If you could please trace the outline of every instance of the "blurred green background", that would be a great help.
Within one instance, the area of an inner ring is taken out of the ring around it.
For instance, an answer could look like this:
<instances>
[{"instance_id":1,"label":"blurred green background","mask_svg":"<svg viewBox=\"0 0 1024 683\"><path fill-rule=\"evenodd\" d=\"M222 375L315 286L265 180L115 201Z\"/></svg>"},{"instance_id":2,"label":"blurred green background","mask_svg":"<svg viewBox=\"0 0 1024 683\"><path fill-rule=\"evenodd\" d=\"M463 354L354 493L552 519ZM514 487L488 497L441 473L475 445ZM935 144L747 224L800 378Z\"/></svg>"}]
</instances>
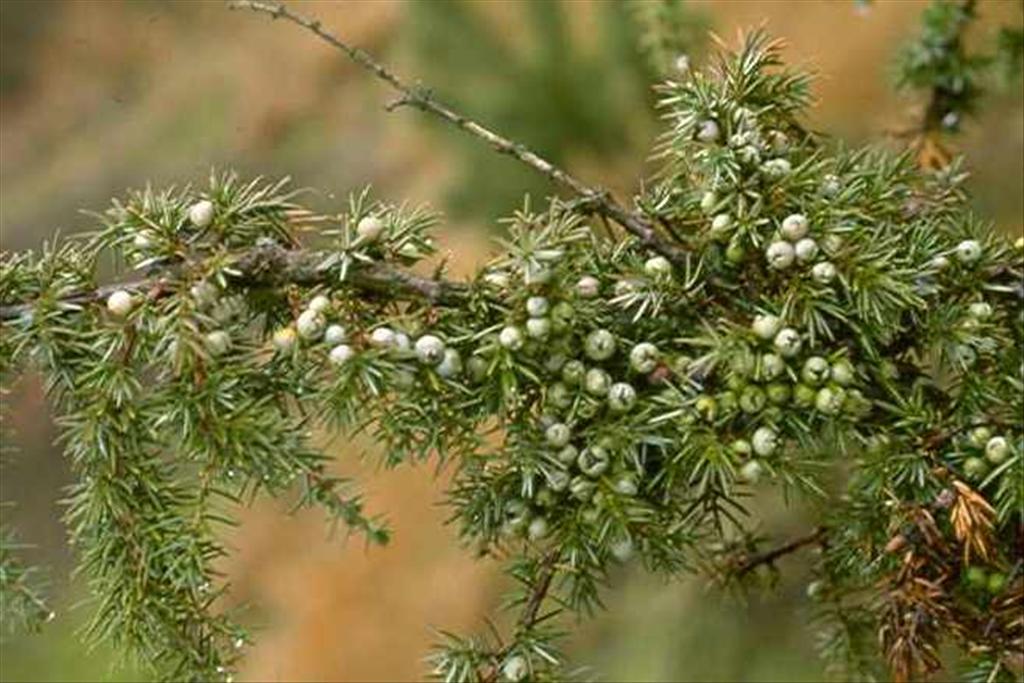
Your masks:
<instances>
[{"instance_id":1,"label":"blurred green background","mask_svg":"<svg viewBox=\"0 0 1024 683\"><path fill-rule=\"evenodd\" d=\"M465 273L486 258L496 219L518 207L525 192L540 200L553 190L544 180L412 111L383 112L391 93L296 27L228 10L219 2L0 0L0 249L32 248L54 232L87 230L92 223L79 209L103 209L110 197L144 184L203 182L211 166L292 178L313 189L307 201L321 207L339 206L346 193L370 182L384 198L428 201L451 217L442 242L452 252L455 273ZM338 444L339 469L365 480L372 510L387 512L397 533L389 548L367 551L358 543L326 539L319 515L284 516L280 505L264 501L240 513L243 523L229 541L237 552L224 569L259 633L243 664L243 680L407 680L422 677L431 624L464 631L479 629L506 589L495 566L472 561L443 525L439 483L429 468L381 472L372 464L372 443ZM628 195L645 170L647 154L658 129L650 86L658 70L638 48L639 25L651 19L653 3L641 2L402 2L352 1L294 3L467 112L591 180ZM606 612L580 625L568 644L575 660L593 665L593 677L608 680L819 680L824 673L813 652L805 588L809 557L799 555L784 561L782 582L745 603L710 588L698 578L669 582L627 569L615 577ZM895 96L888 67L899 45L912 35L922 2L873 2L735 1L689 3L682 41L700 63L705 26L730 40L738 29L761 25L788 42L787 57L819 73L811 126L854 144L878 139L907 121L915 101ZM81 619L82 586L67 579L73 561L60 522L61 488L69 479L37 379L27 376L16 388L10 413L20 453L2 472L0 495L18 506L3 513L32 547L29 558L48 567L56 619L39 635L17 636L0 642L0 681L132 679L136 671L112 668L111 652L86 652L74 629ZM1024 212L1024 117L1020 84L991 96L958 144L967 157L977 210L1009 232L1020 234ZM1002 21L1019 22L1022 4L1007 0L982 0L970 43L983 45ZM802 533L809 523L773 497L759 502L765 532L782 537Z\"/></svg>"}]
</instances>

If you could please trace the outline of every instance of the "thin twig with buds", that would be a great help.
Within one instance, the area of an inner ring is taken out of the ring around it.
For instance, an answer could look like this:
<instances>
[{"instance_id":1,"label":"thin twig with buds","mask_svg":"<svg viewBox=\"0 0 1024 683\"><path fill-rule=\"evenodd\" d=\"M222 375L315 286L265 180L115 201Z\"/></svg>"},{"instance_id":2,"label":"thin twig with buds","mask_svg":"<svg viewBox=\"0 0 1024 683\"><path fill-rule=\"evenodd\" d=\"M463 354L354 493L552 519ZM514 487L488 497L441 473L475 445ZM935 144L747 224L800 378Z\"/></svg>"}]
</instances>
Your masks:
<instances>
[{"instance_id":1,"label":"thin twig with buds","mask_svg":"<svg viewBox=\"0 0 1024 683\"><path fill-rule=\"evenodd\" d=\"M387 83L401 95L386 108L390 111L403 106L410 106L436 116L484 141L499 153L509 155L538 171L584 200L583 206L616 222L650 248L676 263L683 263L687 252L665 240L644 216L619 204L607 190L590 186L535 153L522 144L506 138L441 103L425 87L409 85L363 50L347 43L323 28L319 21L295 13L279 3L256 0L232 0L229 6L233 9L246 9L285 19L312 32L321 39L344 53L355 63Z\"/></svg>"}]
</instances>

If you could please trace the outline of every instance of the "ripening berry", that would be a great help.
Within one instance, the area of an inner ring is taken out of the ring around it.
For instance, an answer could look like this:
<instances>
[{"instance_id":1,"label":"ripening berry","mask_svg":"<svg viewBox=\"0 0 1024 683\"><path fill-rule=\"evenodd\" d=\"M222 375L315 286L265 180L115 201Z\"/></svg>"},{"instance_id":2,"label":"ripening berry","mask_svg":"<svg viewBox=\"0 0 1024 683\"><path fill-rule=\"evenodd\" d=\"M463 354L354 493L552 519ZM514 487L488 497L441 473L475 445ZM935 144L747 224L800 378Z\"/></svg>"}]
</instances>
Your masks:
<instances>
[{"instance_id":1,"label":"ripening berry","mask_svg":"<svg viewBox=\"0 0 1024 683\"><path fill-rule=\"evenodd\" d=\"M774 405L783 405L789 402L792 392L789 384L781 382L773 382L767 386L766 391L768 401Z\"/></svg>"},{"instance_id":2,"label":"ripening berry","mask_svg":"<svg viewBox=\"0 0 1024 683\"><path fill-rule=\"evenodd\" d=\"M216 285L206 280L202 280L190 286L189 293L198 306L203 307L207 307L212 305L218 300L220 292Z\"/></svg>"},{"instance_id":3,"label":"ripening berry","mask_svg":"<svg viewBox=\"0 0 1024 683\"><path fill-rule=\"evenodd\" d=\"M636 477L628 474L620 477L616 480L613 486L616 492L624 496L633 496L637 495L639 488Z\"/></svg>"},{"instance_id":4,"label":"ripening berry","mask_svg":"<svg viewBox=\"0 0 1024 683\"><path fill-rule=\"evenodd\" d=\"M529 316L535 318L544 317L548 313L550 306L547 298L540 296L528 297L526 304L526 309Z\"/></svg>"},{"instance_id":5,"label":"ripening berry","mask_svg":"<svg viewBox=\"0 0 1024 683\"><path fill-rule=\"evenodd\" d=\"M577 461L577 465L584 474L592 478L596 478L605 472L608 468L610 464L610 455L606 449L601 446L593 446L585 449L580 453Z\"/></svg>"},{"instance_id":6,"label":"ripening berry","mask_svg":"<svg viewBox=\"0 0 1024 683\"><path fill-rule=\"evenodd\" d=\"M752 447L749 441L742 439L736 439L730 446L730 450L736 455L743 457L748 457L752 452Z\"/></svg>"},{"instance_id":7,"label":"ripening berry","mask_svg":"<svg viewBox=\"0 0 1024 683\"><path fill-rule=\"evenodd\" d=\"M380 327L372 330L370 337L370 344L377 348L389 348L393 346L396 336L393 329L386 327Z\"/></svg>"},{"instance_id":8,"label":"ripening berry","mask_svg":"<svg viewBox=\"0 0 1024 683\"><path fill-rule=\"evenodd\" d=\"M971 317L977 320L984 320L989 318L992 314L993 310L990 304L986 302L974 302L969 307L968 312Z\"/></svg>"},{"instance_id":9,"label":"ripening berry","mask_svg":"<svg viewBox=\"0 0 1024 683\"><path fill-rule=\"evenodd\" d=\"M634 548L631 540L627 538L616 541L612 543L609 549L613 557L620 562L626 562L632 557Z\"/></svg>"},{"instance_id":10,"label":"ripening berry","mask_svg":"<svg viewBox=\"0 0 1024 683\"><path fill-rule=\"evenodd\" d=\"M733 239L726 248L725 256L727 261L731 264L739 264L746 258L746 249L741 240Z\"/></svg>"},{"instance_id":11,"label":"ripening berry","mask_svg":"<svg viewBox=\"0 0 1024 683\"><path fill-rule=\"evenodd\" d=\"M578 296L585 299L596 298L599 294L600 286L600 282L596 277L590 276L582 276L576 285L576 291Z\"/></svg>"},{"instance_id":12,"label":"ripening berry","mask_svg":"<svg viewBox=\"0 0 1024 683\"><path fill-rule=\"evenodd\" d=\"M741 481L751 484L756 484L761 478L763 471L763 466L756 460L749 460L739 469L739 477Z\"/></svg>"},{"instance_id":13,"label":"ripening berry","mask_svg":"<svg viewBox=\"0 0 1024 683\"><path fill-rule=\"evenodd\" d=\"M830 367L828 362L823 358L819 356L812 356L805 361L801 373L801 377L804 382L810 385L818 385L823 384L830 374Z\"/></svg>"},{"instance_id":14,"label":"ripening berry","mask_svg":"<svg viewBox=\"0 0 1024 683\"><path fill-rule=\"evenodd\" d=\"M503 328L499 334L498 340L500 345L505 348L514 351L521 349L525 342L524 336L519 327L509 325Z\"/></svg>"},{"instance_id":15,"label":"ripening berry","mask_svg":"<svg viewBox=\"0 0 1024 683\"><path fill-rule=\"evenodd\" d=\"M986 446L988 441L992 436L991 430L987 427L981 426L972 430L969 436L969 440L972 445L978 448L982 448Z\"/></svg>"},{"instance_id":16,"label":"ripening berry","mask_svg":"<svg viewBox=\"0 0 1024 683\"><path fill-rule=\"evenodd\" d=\"M450 379L458 376L462 371L463 366L460 353L455 349L446 348L441 361L436 367L436 371L442 378Z\"/></svg>"},{"instance_id":17,"label":"ripening berry","mask_svg":"<svg viewBox=\"0 0 1024 683\"><path fill-rule=\"evenodd\" d=\"M660 354L658 349L653 343L643 342L634 346L631 350L629 355L630 365L634 371L643 374L649 373L657 367Z\"/></svg>"},{"instance_id":18,"label":"ripening berry","mask_svg":"<svg viewBox=\"0 0 1024 683\"><path fill-rule=\"evenodd\" d=\"M838 387L831 387L827 386L818 391L815 398L815 408L819 411L827 415L836 415L841 411L846 397L844 391Z\"/></svg>"},{"instance_id":19,"label":"ripening berry","mask_svg":"<svg viewBox=\"0 0 1024 683\"><path fill-rule=\"evenodd\" d=\"M988 472L988 465L982 458L976 457L971 457L964 460L963 468L965 475L972 480L981 480Z\"/></svg>"},{"instance_id":20,"label":"ripening berry","mask_svg":"<svg viewBox=\"0 0 1024 683\"><path fill-rule=\"evenodd\" d=\"M709 119L700 123L696 136L699 141L709 143L717 141L720 136L720 130L718 124L713 120Z\"/></svg>"},{"instance_id":21,"label":"ripening berry","mask_svg":"<svg viewBox=\"0 0 1024 683\"><path fill-rule=\"evenodd\" d=\"M205 340L206 347L212 356L219 356L224 354L230 349L231 343L231 339L227 332L220 330L210 332L206 335Z\"/></svg>"},{"instance_id":22,"label":"ripening berry","mask_svg":"<svg viewBox=\"0 0 1024 683\"><path fill-rule=\"evenodd\" d=\"M751 328L755 335L762 339L767 340L773 339L778 333L782 323L781 319L775 315L767 314L760 314L754 317Z\"/></svg>"},{"instance_id":23,"label":"ripening berry","mask_svg":"<svg viewBox=\"0 0 1024 683\"><path fill-rule=\"evenodd\" d=\"M802 341L798 332L791 328L783 328L775 337L773 343L774 347L783 357L788 358L796 356L800 351L802 347Z\"/></svg>"},{"instance_id":24,"label":"ripening berry","mask_svg":"<svg viewBox=\"0 0 1024 683\"><path fill-rule=\"evenodd\" d=\"M781 241L777 241L770 244L765 252L766 259L770 267L777 270L783 270L789 268L793 263L795 259L795 252L793 247L789 242Z\"/></svg>"},{"instance_id":25,"label":"ripening berry","mask_svg":"<svg viewBox=\"0 0 1024 683\"><path fill-rule=\"evenodd\" d=\"M988 440L985 447L985 456L991 463L997 465L1003 463L1009 454L1009 445L1006 439L1001 436L995 436Z\"/></svg>"},{"instance_id":26,"label":"ripening berry","mask_svg":"<svg viewBox=\"0 0 1024 683\"><path fill-rule=\"evenodd\" d=\"M550 319L546 318L529 318L526 323L526 331L528 336L534 339L542 340L548 338L551 332L552 325Z\"/></svg>"},{"instance_id":27,"label":"ripening berry","mask_svg":"<svg viewBox=\"0 0 1024 683\"><path fill-rule=\"evenodd\" d=\"M272 337L273 346L279 351L283 352L287 352L294 348L297 338L296 330L293 327L289 326L277 330Z\"/></svg>"},{"instance_id":28,"label":"ripening berry","mask_svg":"<svg viewBox=\"0 0 1024 683\"><path fill-rule=\"evenodd\" d=\"M817 396L817 392L814 388L804 384L798 384L793 391L793 398L794 404L800 407L807 408L813 405Z\"/></svg>"},{"instance_id":29,"label":"ripening berry","mask_svg":"<svg viewBox=\"0 0 1024 683\"><path fill-rule=\"evenodd\" d=\"M765 457L772 455L775 451L778 445L778 435L774 430L768 427L759 427L753 434L751 440L751 444L755 453L760 456Z\"/></svg>"},{"instance_id":30,"label":"ripening berry","mask_svg":"<svg viewBox=\"0 0 1024 683\"><path fill-rule=\"evenodd\" d=\"M593 495L596 489L596 484L584 476L577 476L571 480L569 488L570 495L577 500L584 502L589 501Z\"/></svg>"},{"instance_id":31,"label":"ripening berry","mask_svg":"<svg viewBox=\"0 0 1024 683\"><path fill-rule=\"evenodd\" d=\"M555 455L558 461L566 465L572 465L577 461L579 454L578 449L572 445L567 445Z\"/></svg>"},{"instance_id":32,"label":"ripening berry","mask_svg":"<svg viewBox=\"0 0 1024 683\"><path fill-rule=\"evenodd\" d=\"M312 310L307 310L300 314L296 322L296 328L300 337L304 339L310 340L318 338L323 332L325 324L324 316L320 313Z\"/></svg>"},{"instance_id":33,"label":"ripening berry","mask_svg":"<svg viewBox=\"0 0 1024 683\"><path fill-rule=\"evenodd\" d=\"M467 367L471 380L478 383L483 381L486 377L488 372L489 366L488 362L483 358L473 354L467 362Z\"/></svg>"},{"instance_id":34,"label":"ripening berry","mask_svg":"<svg viewBox=\"0 0 1024 683\"><path fill-rule=\"evenodd\" d=\"M611 385L608 391L608 400L609 408L614 412L625 412L631 409L636 400L636 391L630 384L623 382L619 382Z\"/></svg>"},{"instance_id":35,"label":"ripening berry","mask_svg":"<svg viewBox=\"0 0 1024 683\"><path fill-rule=\"evenodd\" d=\"M792 173L792 166L788 159L779 157L771 159L765 162L761 167L761 172L772 178L781 178Z\"/></svg>"},{"instance_id":36,"label":"ripening berry","mask_svg":"<svg viewBox=\"0 0 1024 683\"><path fill-rule=\"evenodd\" d=\"M336 345L345 341L347 335L344 327L338 324L333 324L328 326L325 332L325 342L329 345Z\"/></svg>"},{"instance_id":37,"label":"ripening berry","mask_svg":"<svg viewBox=\"0 0 1024 683\"><path fill-rule=\"evenodd\" d=\"M814 265L811 272L813 279L820 284L828 284L836 277L837 273L835 266L830 261L824 261Z\"/></svg>"},{"instance_id":38,"label":"ripening berry","mask_svg":"<svg viewBox=\"0 0 1024 683\"><path fill-rule=\"evenodd\" d=\"M842 186L838 176L831 174L827 174L823 179L821 187L821 193L827 197L835 197L841 192Z\"/></svg>"},{"instance_id":39,"label":"ripening berry","mask_svg":"<svg viewBox=\"0 0 1024 683\"><path fill-rule=\"evenodd\" d=\"M760 388L751 384L745 388L739 399L739 405L742 411L750 414L759 412L764 408L767 401L767 397L764 391Z\"/></svg>"},{"instance_id":40,"label":"ripening berry","mask_svg":"<svg viewBox=\"0 0 1024 683\"><path fill-rule=\"evenodd\" d=\"M1024 237L1019 237L1014 244L1014 248L1019 251L1024 252Z\"/></svg>"},{"instance_id":41,"label":"ripening berry","mask_svg":"<svg viewBox=\"0 0 1024 683\"><path fill-rule=\"evenodd\" d=\"M354 350L349 345L343 344L338 344L332 348L329 354L329 359L331 363L337 366L342 366L352 358L355 354Z\"/></svg>"},{"instance_id":42,"label":"ripening berry","mask_svg":"<svg viewBox=\"0 0 1024 683\"><path fill-rule=\"evenodd\" d=\"M131 294L124 290L117 290L108 296L106 302L106 306L109 312L118 317L123 317L128 315L132 310L134 306L134 300Z\"/></svg>"},{"instance_id":43,"label":"ripening berry","mask_svg":"<svg viewBox=\"0 0 1024 683\"><path fill-rule=\"evenodd\" d=\"M760 361L760 378L769 381L777 378L785 372L786 368L785 360L777 354L773 353L762 354Z\"/></svg>"},{"instance_id":44,"label":"ripening berry","mask_svg":"<svg viewBox=\"0 0 1024 683\"><path fill-rule=\"evenodd\" d=\"M808 238L802 238L794 245L794 250L797 260L801 262L807 262L812 260L818 255L818 246L814 239Z\"/></svg>"},{"instance_id":45,"label":"ripening berry","mask_svg":"<svg viewBox=\"0 0 1024 683\"><path fill-rule=\"evenodd\" d=\"M791 242L795 242L805 237L809 230L809 222L806 216L802 214L792 214L783 219L779 233L787 240Z\"/></svg>"},{"instance_id":46,"label":"ripening berry","mask_svg":"<svg viewBox=\"0 0 1024 683\"><path fill-rule=\"evenodd\" d=\"M552 308L550 317L552 333L560 334L565 333L571 329L575 320L575 310L572 305L568 302L563 301L558 303Z\"/></svg>"},{"instance_id":47,"label":"ripening berry","mask_svg":"<svg viewBox=\"0 0 1024 683\"><path fill-rule=\"evenodd\" d=\"M422 363L428 365L436 365L443 360L445 352L445 344L441 339L436 336L428 334L420 337L415 344L415 352L418 360Z\"/></svg>"},{"instance_id":48,"label":"ripening berry","mask_svg":"<svg viewBox=\"0 0 1024 683\"><path fill-rule=\"evenodd\" d=\"M548 426L545 432L545 439L549 445L555 448L562 448L568 445L572 435L571 430L566 424L560 422L556 422Z\"/></svg>"},{"instance_id":49,"label":"ripening berry","mask_svg":"<svg viewBox=\"0 0 1024 683\"><path fill-rule=\"evenodd\" d=\"M529 669L528 664L523 657L517 655L508 658L502 666L502 673L505 679L513 683L519 683L525 679L529 673Z\"/></svg>"},{"instance_id":50,"label":"ripening berry","mask_svg":"<svg viewBox=\"0 0 1024 683\"><path fill-rule=\"evenodd\" d=\"M188 217L191 223L197 227L204 228L210 225L214 219L215 208L212 202L208 200L200 200L189 207L188 212Z\"/></svg>"},{"instance_id":51,"label":"ripening berry","mask_svg":"<svg viewBox=\"0 0 1024 683\"><path fill-rule=\"evenodd\" d=\"M492 271L486 273L483 278L486 283L500 289L508 287L510 281L508 274L502 271Z\"/></svg>"},{"instance_id":52,"label":"ripening berry","mask_svg":"<svg viewBox=\"0 0 1024 683\"><path fill-rule=\"evenodd\" d=\"M569 386L578 386L583 380L586 373L585 365L580 360L570 360L562 367L561 376L563 381Z\"/></svg>"},{"instance_id":53,"label":"ripening berry","mask_svg":"<svg viewBox=\"0 0 1024 683\"><path fill-rule=\"evenodd\" d=\"M592 368L586 372L584 380L584 388L587 393L596 396L603 396L607 395L612 382L610 375L600 368Z\"/></svg>"},{"instance_id":54,"label":"ripening berry","mask_svg":"<svg viewBox=\"0 0 1024 683\"><path fill-rule=\"evenodd\" d=\"M357 223L356 232L359 238L364 242L376 242L384 232L384 224L382 220L375 216L365 216Z\"/></svg>"},{"instance_id":55,"label":"ripening berry","mask_svg":"<svg viewBox=\"0 0 1024 683\"><path fill-rule=\"evenodd\" d=\"M710 231L712 236L717 239L721 239L729 236L732 231L732 220L730 215L726 213L719 213L712 219Z\"/></svg>"},{"instance_id":56,"label":"ripening berry","mask_svg":"<svg viewBox=\"0 0 1024 683\"><path fill-rule=\"evenodd\" d=\"M529 524L527 533L530 540L537 541L546 537L549 532L549 526L547 520L543 517L537 516Z\"/></svg>"},{"instance_id":57,"label":"ripening berry","mask_svg":"<svg viewBox=\"0 0 1024 683\"><path fill-rule=\"evenodd\" d=\"M718 200L716 194L712 191L707 191L702 196L700 204L700 208L706 213L710 213L715 207Z\"/></svg>"},{"instance_id":58,"label":"ripening berry","mask_svg":"<svg viewBox=\"0 0 1024 683\"><path fill-rule=\"evenodd\" d=\"M971 264L977 261L981 256L982 252L982 248L979 242L975 240L966 240L959 243L956 248L956 256L963 264Z\"/></svg>"},{"instance_id":59,"label":"ripening berry","mask_svg":"<svg viewBox=\"0 0 1024 683\"><path fill-rule=\"evenodd\" d=\"M617 345L616 339L612 333L605 329L599 329L590 333L585 341L584 350L588 358L597 361L608 360L615 352Z\"/></svg>"},{"instance_id":60,"label":"ripening berry","mask_svg":"<svg viewBox=\"0 0 1024 683\"><path fill-rule=\"evenodd\" d=\"M986 587L989 593L993 594L993 595L1001 593L1005 586L1007 581L1007 576L1001 572L996 571L991 573L988 579Z\"/></svg>"},{"instance_id":61,"label":"ripening berry","mask_svg":"<svg viewBox=\"0 0 1024 683\"><path fill-rule=\"evenodd\" d=\"M550 279L552 273L550 268L542 264L537 264L530 262L524 266L523 272L524 284L528 285L543 284L547 283Z\"/></svg>"},{"instance_id":62,"label":"ripening berry","mask_svg":"<svg viewBox=\"0 0 1024 683\"><path fill-rule=\"evenodd\" d=\"M546 402L555 408L560 409L566 409L572 405L574 396L572 390L562 382L556 382L548 386L546 394Z\"/></svg>"},{"instance_id":63,"label":"ripening berry","mask_svg":"<svg viewBox=\"0 0 1024 683\"><path fill-rule=\"evenodd\" d=\"M559 493L563 492L568 488L570 480L570 475L562 469L549 469L546 474L549 489L554 492Z\"/></svg>"},{"instance_id":64,"label":"ripening berry","mask_svg":"<svg viewBox=\"0 0 1024 683\"><path fill-rule=\"evenodd\" d=\"M647 260L644 265L644 270L647 275L653 277L661 277L669 275L672 269L671 263L664 256L654 256Z\"/></svg>"},{"instance_id":65,"label":"ripening berry","mask_svg":"<svg viewBox=\"0 0 1024 683\"><path fill-rule=\"evenodd\" d=\"M831 379L841 386L848 386L854 382L856 377L856 373L852 364L848 360L842 359L833 364L830 371Z\"/></svg>"},{"instance_id":66,"label":"ripening berry","mask_svg":"<svg viewBox=\"0 0 1024 683\"><path fill-rule=\"evenodd\" d=\"M314 311L320 313L325 313L330 308L331 304L330 300L327 296L321 295L316 295L307 306L308 310Z\"/></svg>"}]
</instances>

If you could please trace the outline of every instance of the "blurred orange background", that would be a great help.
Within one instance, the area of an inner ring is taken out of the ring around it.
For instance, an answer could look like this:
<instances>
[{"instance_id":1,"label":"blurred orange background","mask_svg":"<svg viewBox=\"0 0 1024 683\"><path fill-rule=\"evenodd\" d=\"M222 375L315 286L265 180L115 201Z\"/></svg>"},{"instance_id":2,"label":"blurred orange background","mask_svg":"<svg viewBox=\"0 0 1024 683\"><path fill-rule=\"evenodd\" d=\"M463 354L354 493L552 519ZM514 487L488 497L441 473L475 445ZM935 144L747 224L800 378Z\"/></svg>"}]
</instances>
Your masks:
<instances>
[{"instance_id":1,"label":"blurred orange background","mask_svg":"<svg viewBox=\"0 0 1024 683\"><path fill-rule=\"evenodd\" d=\"M487 257L494 221L517 207L484 194L463 211L446 205L454 183L467 177L460 147L414 111L383 112L392 93L304 31L243 12L229 12L221 2L90 1L38 2L0 1L0 248L33 248L54 232L88 229L92 221L78 209L99 210L128 187L204 181L212 166L271 176L292 175L297 185L315 188L308 201L322 208L339 207L347 193L371 183L380 197L428 202L454 215L443 235L456 274L466 274ZM388 471L375 465L373 443L324 434L340 471L357 477L367 492L370 511L386 513L395 533L389 547L365 549L359 539L328 539L320 514L286 515L283 506L266 500L239 512L243 523L228 540L236 552L224 567L238 600L254 605L250 619L260 627L240 673L244 680L416 680L424 678L432 625L462 632L480 631L506 589L497 566L474 560L443 523L448 513L441 505L444 482L429 465ZM667 583L631 570L615 576L607 612L579 625L568 646L575 659L609 680L818 680L823 670L814 657L803 594L806 558L786 560L787 578L765 596L743 605L706 589L698 577ZM761 25L787 41L788 60L818 73L811 126L853 144L876 139L907 121L916 101L893 94L889 65L899 46L913 35L923 3L909 0L874 2L737 1L689 3L725 41L733 41L737 30ZM12 416L21 453L3 472L2 494L19 506L4 513L34 547L31 558L50 566L58 619L41 634L0 643L0 680L84 680L135 675L110 670L108 652L86 655L72 630L82 587L65 579L72 562L60 522L60 488L70 477L60 454L50 446L54 434L38 382L28 377L18 385ZM446 14L415 2L351 1L292 3L296 10L320 16L325 26L391 63L411 81L430 72L439 91L458 97L483 82L501 92L509 72L545 68L527 1L460 2L459 6L487 34L463 36L505 59L435 74L429 54L452 50L451 31L435 30ZM994 93L958 143L968 159L977 210L1011 232L1021 233L1024 210L1024 121L1019 80L1009 91ZM636 185L658 127L639 70L632 70L613 111L601 112L610 128L623 130L622 144L611 150L578 144L561 151L575 173L627 195ZM611 48L595 36L619 3L569 0L556 7L566 29L562 48L579 63L599 62ZM1000 22L1021 22L1022 4L1008 0L982 0L971 44L985 45ZM805 528L799 513L766 498L764 529L782 535ZM520 186L521 171L506 159L487 167L512 197L544 185ZM528 114L547 93L525 91L512 98ZM492 102L480 101L497 118L511 114ZM576 83L585 92L604 83Z\"/></svg>"}]
</instances>

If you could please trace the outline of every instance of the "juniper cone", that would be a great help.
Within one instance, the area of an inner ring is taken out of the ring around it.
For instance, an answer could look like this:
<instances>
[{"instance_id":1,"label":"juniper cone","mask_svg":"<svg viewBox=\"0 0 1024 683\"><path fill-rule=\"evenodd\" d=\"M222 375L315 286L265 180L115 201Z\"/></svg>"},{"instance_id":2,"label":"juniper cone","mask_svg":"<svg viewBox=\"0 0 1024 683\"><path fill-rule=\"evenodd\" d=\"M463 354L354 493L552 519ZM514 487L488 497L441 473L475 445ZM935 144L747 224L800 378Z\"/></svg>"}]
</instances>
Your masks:
<instances>
[{"instance_id":1,"label":"juniper cone","mask_svg":"<svg viewBox=\"0 0 1024 683\"><path fill-rule=\"evenodd\" d=\"M434 255L435 214L355 193L338 215L319 215L301 205L288 184L215 173L202 186L130 192L107 208L95 232L26 252L5 252L0 263L0 368L7 383L32 367L45 375L75 479L65 516L94 602L93 638L111 640L173 681L229 678L250 637L217 597L231 590L213 566L227 551L219 537L225 505L262 492L320 508L376 544L389 539L383 519L365 510L352 482L329 475L310 430L370 430L389 465L415 464L436 456L455 472L445 498L464 541L505 561L517 588L515 621L501 637L446 634L431 657L433 675L448 681L563 680L572 668L561 652L560 612L584 614L599 606L611 566L628 561L671 576L703 566L720 582L748 583L785 554L813 547L815 630L829 663L850 678L915 678L940 668L939 648L950 646L979 681L1020 676L1024 496L1024 302L1021 283L1024 252L969 211L960 165L922 170L915 155L838 146L804 127L810 80L782 65L778 45L756 31L700 68L675 71L658 89L666 126L656 151L661 168L628 205L442 104L288 6L244 0L235 4L306 28L391 85L404 105L441 119L546 175L571 197L513 214L500 253L467 282L415 275L407 268ZM814 511L817 526L796 540L766 543L741 505L753 489L776 487ZM42 605L26 583L4 580L4 604ZM127 263L114 285L99 285L98 264ZM190 294L201 282L216 288L210 303ZM5 551L3 577L18 567ZM302 241L316 229L316 250ZM497 424L500 439L482 439Z\"/></svg>"}]
</instances>

